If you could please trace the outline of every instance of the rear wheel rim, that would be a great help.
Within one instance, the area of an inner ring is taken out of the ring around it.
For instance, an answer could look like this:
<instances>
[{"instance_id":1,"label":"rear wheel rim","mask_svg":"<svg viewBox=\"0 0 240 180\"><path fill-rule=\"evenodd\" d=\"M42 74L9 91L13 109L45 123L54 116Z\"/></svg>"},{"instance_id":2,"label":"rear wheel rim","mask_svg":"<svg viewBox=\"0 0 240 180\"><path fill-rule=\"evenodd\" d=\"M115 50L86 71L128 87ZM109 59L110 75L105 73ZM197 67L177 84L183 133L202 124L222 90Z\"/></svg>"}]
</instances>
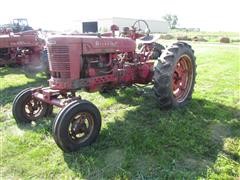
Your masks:
<instances>
[{"instance_id":1,"label":"rear wheel rim","mask_svg":"<svg viewBox=\"0 0 240 180\"><path fill-rule=\"evenodd\" d=\"M72 141L76 143L82 143L88 139L92 133L94 128L94 119L92 114L88 112L81 112L79 113L78 113L71 118L70 123L68 129L68 133Z\"/></svg>"},{"instance_id":2,"label":"rear wheel rim","mask_svg":"<svg viewBox=\"0 0 240 180\"><path fill-rule=\"evenodd\" d=\"M184 102L188 96L189 93L191 89L193 77L193 69L192 62L190 57L186 55L182 55L178 60L176 64L172 78L172 89L173 95L178 103Z\"/></svg>"}]
</instances>

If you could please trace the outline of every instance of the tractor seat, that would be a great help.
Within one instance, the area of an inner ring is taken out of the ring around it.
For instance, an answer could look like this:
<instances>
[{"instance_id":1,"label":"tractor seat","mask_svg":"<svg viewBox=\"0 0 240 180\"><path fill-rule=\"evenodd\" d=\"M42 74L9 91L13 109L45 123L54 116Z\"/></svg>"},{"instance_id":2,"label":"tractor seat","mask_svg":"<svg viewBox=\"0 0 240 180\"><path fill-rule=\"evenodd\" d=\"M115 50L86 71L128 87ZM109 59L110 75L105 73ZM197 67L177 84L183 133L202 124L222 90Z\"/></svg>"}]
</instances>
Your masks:
<instances>
[{"instance_id":1,"label":"tractor seat","mask_svg":"<svg viewBox=\"0 0 240 180\"><path fill-rule=\"evenodd\" d=\"M156 41L160 38L160 35L156 34L157 35L147 35L143 37L138 39L138 43L148 44L152 43Z\"/></svg>"}]
</instances>

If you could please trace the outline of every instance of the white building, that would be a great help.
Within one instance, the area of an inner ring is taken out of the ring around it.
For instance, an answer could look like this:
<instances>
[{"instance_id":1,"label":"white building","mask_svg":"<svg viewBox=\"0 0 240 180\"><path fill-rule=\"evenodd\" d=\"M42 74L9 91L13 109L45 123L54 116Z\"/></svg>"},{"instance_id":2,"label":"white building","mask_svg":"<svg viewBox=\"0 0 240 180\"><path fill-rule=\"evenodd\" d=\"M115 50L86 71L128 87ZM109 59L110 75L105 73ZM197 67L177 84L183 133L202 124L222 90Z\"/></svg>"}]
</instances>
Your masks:
<instances>
[{"instance_id":1,"label":"white building","mask_svg":"<svg viewBox=\"0 0 240 180\"><path fill-rule=\"evenodd\" d=\"M126 18L117 17L114 17L110 18L98 19L96 20L76 21L78 27L77 30L81 32L85 31L83 29L85 25L85 28L87 24L88 27L87 28L98 29L95 31L102 32L110 31L110 26L114 24L118 26L119 26L120 31L122 31L123 27L129 27L133 25L133 23L138 19ZM163 21L155 20L144 20L147 22L152 33L167 33L169 30L170 29L168 23ZM142 23L139 24L143 30L147 27ZM88 31L90 32L94 32L94 30L92 31Z\"/></svg>"}]
</instances>

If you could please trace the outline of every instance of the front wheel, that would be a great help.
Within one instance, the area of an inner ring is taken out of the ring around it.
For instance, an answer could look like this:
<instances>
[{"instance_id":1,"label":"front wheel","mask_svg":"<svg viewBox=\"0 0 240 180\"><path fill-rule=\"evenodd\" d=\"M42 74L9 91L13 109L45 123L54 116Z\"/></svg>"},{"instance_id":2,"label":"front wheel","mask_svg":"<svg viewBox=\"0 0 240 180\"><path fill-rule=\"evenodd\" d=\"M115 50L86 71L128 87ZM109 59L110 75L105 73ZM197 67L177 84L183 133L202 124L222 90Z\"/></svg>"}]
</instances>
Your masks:
<instances>
[{"instance_id":1,"label":"front wheel","mask_svg":"<svg viewBox=\"0 0 240 180\"><path fill-rule=\"evenodd\" d=\"M35 121L45 116L46 116L46 114L50 112L50 106L52 105L49 105L46 103L39 100L38 100L32 96L32 92L31 89L26 89L22 91L21 91L15 98L13 102L12 112L17 124L31 123L31 121Z\"/></svg>"},{"instance_id":2,"label":"front wheel","mask_svg":"<svg viewBox=\"0 0 240 180\"><path fill-rule=\"evenodd\" d=\"M179 107L184 105L191 99L194 87L196 74L196 66L194 52L191 47L191 46L186 43L182 42L178 42L164 50L163 54L161 56L155 69L153 80L154 80L154 85L153 89L161 108Z\"/></svg>"},{"instance_id":3,"label":"front wheel","mask_svg":"<svg viewBox=\"0 0 240 180\"><path fill-rule=\"evenodd\" d=\"M63 151L67 152L71 152L76 151L83 147L87 146L91 144L95 141L99 134L101 126L101 116L99 111L96 106L89 102L85 100L81 100L79 101L75 101L63 108L55 119L53 123L53 133L54 139L57 144Z\"/></svg>"}]
</instances>

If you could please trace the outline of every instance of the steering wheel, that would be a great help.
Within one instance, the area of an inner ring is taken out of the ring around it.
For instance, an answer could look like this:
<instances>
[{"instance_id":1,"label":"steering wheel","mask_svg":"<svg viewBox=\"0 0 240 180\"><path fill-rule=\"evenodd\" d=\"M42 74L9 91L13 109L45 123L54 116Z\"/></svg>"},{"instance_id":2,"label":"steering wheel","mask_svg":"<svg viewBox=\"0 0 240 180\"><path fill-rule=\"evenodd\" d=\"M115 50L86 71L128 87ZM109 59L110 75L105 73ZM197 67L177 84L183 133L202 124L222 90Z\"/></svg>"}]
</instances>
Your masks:
<instances>
[{"instance_id":1,"label":"steering wheel","mask_svg":"<svg viewBox=\"0 0 240 180\"><path fill-rule=\"evenodd\" d=\"M136 21L135 21L131 27L137 32L144 33L145 34L149 34L150 32L149 26L147 22L144 20L138 20ZM145 30L143 29L142 28L141 24L144 24ZM147 28L147 32L145 31Z\"/></svg>"}]
</instances>

